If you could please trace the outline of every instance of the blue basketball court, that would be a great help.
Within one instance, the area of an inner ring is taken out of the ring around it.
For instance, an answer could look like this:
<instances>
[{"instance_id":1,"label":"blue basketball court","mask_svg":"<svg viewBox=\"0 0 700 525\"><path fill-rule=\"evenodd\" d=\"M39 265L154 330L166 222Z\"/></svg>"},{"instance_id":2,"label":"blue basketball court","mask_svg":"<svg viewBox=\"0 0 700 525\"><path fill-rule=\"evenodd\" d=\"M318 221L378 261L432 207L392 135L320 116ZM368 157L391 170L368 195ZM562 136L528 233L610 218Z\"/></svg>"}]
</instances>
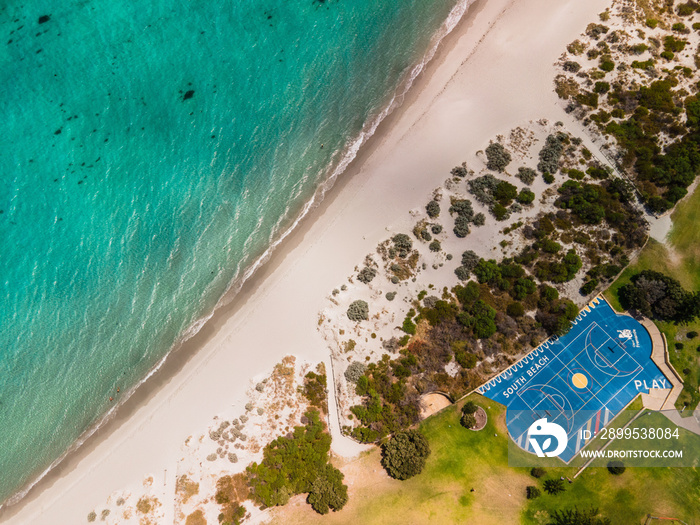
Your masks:
<instances>
[{"instance_id":1,"label":"blue basketball court","mask_svg":"<svg viewBox=\"0 0 700 525\"><path fill-rule=\"evenodd\" d=\"M651 339L645 328L630 316L617 314L604 299L596 298L583 309L566 335L550 339L523 359L478 389L479 393L507 407L506 423L511 438L524 450L534 453L528 431L534 421L544 418L563 427L568 434L568 446L558 457L568 463L595 434L640 393L647 393L652 388L672 388L670 383L651 359L652 345Z\"/></svg>"}]
</instances>

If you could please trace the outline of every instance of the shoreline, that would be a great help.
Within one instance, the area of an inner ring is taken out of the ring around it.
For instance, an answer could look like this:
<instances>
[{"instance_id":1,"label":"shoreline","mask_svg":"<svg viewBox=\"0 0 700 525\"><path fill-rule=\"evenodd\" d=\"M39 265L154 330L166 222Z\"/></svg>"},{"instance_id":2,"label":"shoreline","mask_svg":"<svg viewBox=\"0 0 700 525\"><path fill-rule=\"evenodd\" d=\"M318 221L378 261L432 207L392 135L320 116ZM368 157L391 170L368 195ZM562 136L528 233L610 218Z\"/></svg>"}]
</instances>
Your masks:
<instances>
[{"instance_id":1,"label":"shoreline","mask_svg":"<svg viewBox=\"0 0 700 525\"><path fill-rule=\"evenodd\" d=\"M0 522L19 517L21 523L49 522L59 516L85 516L83 510L123 485L123 459L129 444L134 451L139 438L149 434L151 445L160 441L153 431L183 430L194 432L216 412L222 401L211 402L204 391L199 398L208 400L204 408L191 399L189 408L175 402L195 389L196 378L209 390L212 378L201 377L220 367L215 360L237 367L230 374L249 379L285 353L291 353L318 361L327 359L327 350L315 329L316 313L331 288L328 283L339 282L351 267L386 234L386 225L395 224L398 216L406 220L407 203L422 202L435 182L422 175L424 167L442 180L444 165L457 165L461 142L479 148L484 138L493 135L492 130L518 123L524 114L548 116L561 108L523 108L513 116L507 111L498 112L493 118L487 117L488 129L467 131L465 141L452 137L436 137L432 152L415 132L418 122L453 119L435 101L463 104L456 113L475 110L468 101L455 99L454 88L468 63L506 11L528 9L509 0L475 1L451 33L443 39L434 57L419 75L398 108L385 118L322 200L280 244L273 254L237 292L233 301L216 310L198 333L172 352L161 368L128 399L108 422L34 487L20 502L0 511ZM312 287L325 290L320 297L308 293L305 308L299 308L292 295L286 305L303 311L303 316L291 311L274 298L285 298L284 290L299 290L299 275L318 282ZM159 454L160 459L148 458L140 468L138 459L131 455L129 470L142 474L155 465L171 464L168 459L178 455L170 444ZM571 1L552 9L541 0L523 2L540 6L536 16L549 8L564 17L571 8L593 13L605 3L601 0L582 7ZM329 254L330 246L318 246L325 235L340 245L330 262L343 262L335 267L313 258L313 251ZM239 331L256 332L252 318L257 319L258 329L267 329L277 313L280 320L272 334L239 335ZM391 194L397 183L404 184L408 193L387 204L378 195ZM245 345L268 349L269 356L244 355ZM417 145L425 153L414 165L402 155L408 152L415 156ZM544 22L573 24L578 32L586 22L553 19ZM521 29L522 23L514 13L509 13L510 29ZM171 422L161 429L158 423L168 415L189 423ZM238 384L226 396L229 402L244 385ZM373 161L383 167L378 175L370 173ZM233 358L224 346L236 348L238 360ZM375 152L389 150L385 158L374 159ZM479 22L487 22L470 34L467 30ZM476 75L478 84L492 82L487 74L483 80ZM407 178L398 168L414 168ZM513 46L513 41L499 42L497 35L488 40ZM184 441L186 433L168 440ZM487 90L485 107L493 103ZM521 98L519 106L529 106L529 100ZM375 211L377 202L385 204L384 209ZM541 102L550 94L538 92ZM276 349L275 345L286 342L287 347ZM554 58L559 49L551 43ZM272 345L259 344L272 338ZM101 486L93 486L96 476ZM88 487L90 492L76 494ZM512 101L504 109L513 109ZM450 151L438 159L435 155ZM543 79L548 86L552 79ZM39 508L28 509L36 503Z\"/></svg>"},{"instance_id":2,"label":"shoreline","mask_svg":"<svg viewBox=\"0 0 700 525\"><path fill-rule=\"evenodd\" d=\"M367 121L357 136L350 141L340 153L340 160L327 166L327 176L303 205L298 214L288 220L276 235L273 241L243 269L240 275L234 278L212 309L194 322L184 331L180 338L146 374L141 380L127 389L118 402L80 435L70 447L37 476L0 504L0 523L6 510L18 504L38 485L65 461L78 452L122 411L135 408L129 401L159 374L170 376L183 370L185 362L175 363L170 372L165 366L177 355L188 349L192 352L205 345L209 338L204 335L202 342L195 338L211 323L216 331L223 325L222 320L234 314L235 308L228 313L226 307L235 302L247 283L256 277L257 272L269 262L278 248L284 249L284 242L300 228L305 219L321 206L343 177L352 177L352 167L361 164L361 154L373 141L376 135L381 135L384 123L405 106L407 98L418 89L413 88L429 71L445 47L449 48L448 38L456 34L473 6L486 0L459 0L433 37L430 48L425 51L420 61L413 66L386 103L371 120ZM143 396L142 402L149 397ZM150 393L156 393L155 387Z\"/></svg>"},{"instance_id":3,"label":"shoreline","mask_svg":"<svg viewBox=\"0 0 700 525\"><path fill-rule=\"evenodd\" d=\"M184 339L176 344L147 374L141 381L125 392L125 399L115 406L96 423L85 431L68 450L37 477L0 505L0 523L3 523L41 494L46 485L51 485L75 468L103 442L120 429L140 407L149 402L175 376L184 372L188 363L221 330L228 320L242 310L268 275L274 272L292 247L298 245L319 214L327 209L380 143L384 134L390 130L394 119L398 119L417 97L459 39L463 36L468 24L483 7L487 0L466 0L464 10L458 20L424 55L420 63L411 68L422 67L417 74L403 81L387 105L377 116L386 113L377 123L368 122L375 129L358 147L343 169L338 169L350 151L345 152L336 166L329 166L330 176L318 187L297 216L290 220L291 224L283 228L280 235L245 269L240 277L234 280L210 313L195 322L183 335ZM367 133L364 127L360 135ZM451 14L460 7L456 5Z\"/></svg>"}]
</instances>

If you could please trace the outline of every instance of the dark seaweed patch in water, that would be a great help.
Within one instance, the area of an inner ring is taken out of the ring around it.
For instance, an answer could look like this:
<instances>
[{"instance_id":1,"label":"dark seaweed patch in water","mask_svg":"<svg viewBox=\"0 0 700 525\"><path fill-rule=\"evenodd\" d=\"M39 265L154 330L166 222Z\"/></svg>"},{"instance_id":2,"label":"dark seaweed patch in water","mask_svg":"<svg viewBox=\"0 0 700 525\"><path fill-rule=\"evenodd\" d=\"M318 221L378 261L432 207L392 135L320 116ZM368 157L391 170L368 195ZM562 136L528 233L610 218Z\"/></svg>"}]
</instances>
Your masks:
<instances>
[{"instance_id":1,"label":"dark seaweed patch in water","mask_svg":"<svg viewBox=\"0 0 700 525\"><path fill-rule=\"evenodd\" d=\"M39 24L43 24L49 21L50 19L50 15L43 15L39 17L38 22Z\"/></svg>"},{"instance_id":2,"label":"dark seaweed patch in water","mask_svg":"<svg viewBox=\"0 0 700 525\"><path fill-rule=\"evenodd\" d=\"M187 90L183 96L183 100L187 100L192 98L194 94L194 90Z\"/></svg>"}]
</instances>

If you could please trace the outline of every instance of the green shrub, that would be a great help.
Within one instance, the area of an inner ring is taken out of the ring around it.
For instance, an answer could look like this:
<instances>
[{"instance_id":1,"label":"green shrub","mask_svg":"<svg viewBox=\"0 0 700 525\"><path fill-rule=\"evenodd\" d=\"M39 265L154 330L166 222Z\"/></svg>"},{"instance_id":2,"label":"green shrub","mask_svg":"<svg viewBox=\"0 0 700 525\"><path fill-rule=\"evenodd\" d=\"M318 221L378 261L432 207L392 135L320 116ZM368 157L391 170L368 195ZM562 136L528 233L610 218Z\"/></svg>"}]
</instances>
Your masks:
<instances>
[{"instance_id":1,"label":"green shrub","mask_svg":"<svg viewBox=\"0 0 700 525\"><path fill-rule=\"evenodd\" d=\"M407 334L411 335L415 335L416 331L416 326L411 317L415 316L415 310L411 309L404 320L402 326L402 330Z\"/></svg>"},{"instance_id":2,"label":"green shrub","mask_svg":"<svg viewBox=\"0 0 700 525\"><path fill-rule=\"evenodd\" d=\"M455 199L449 209L450 214L456 213L458 216L463 217L470 221L472 220L474 214L473 209L471 202L467 199Z\"/></svg>"},{"instance_id":3,"label":"green shrub","mask_svg":"<svg viewBox=\"0 0 700 525\"><path fill-rule=\"evenodd\" d=\"M535 193L527 189L522 189L516 198L519 203L528 205L534 202L535 198Z\"/></svg>"},{"instance_id":4,"label":"green shrub","mask_svg":"<svg viewBox=\"0 0 700 525\"><path fill-rule=\"evenodd\" d=\"M663 38L664 51L670 51L676 53L683 51L687 43L685 40L677 38L673 35L669 35Z\"/></svg>"},{"instance_id":5,"label":"green shrub","mask_svg":"<svg viewBox=\"0 0 700 525\"><path fill-rule=\"evenodd\" d=\"M649 59L645 61L639 61L635 60L631 62L631 67L634 68L645 70L652 68L655 64L654 60L650 58L651 59Z\"/></svg>"},{"instance_id":6,"label":"green shrub","mask_svg":"<svg viewBox=\"0 0 700 525\"><path fill-rule=\"evenodd\" d=\"M455 360L462 368L467 369L472 369L475 367L478 360L477 356L475 354L469 353L463 350L455 352Z\"/></svg>"},{"instance_id":7,"label":"green shrub","mask_svg":"<svg viewBox=\"0 0 700 525\"><path fill-rule=\"evenodd\" d=\"M440 241L436 240L435 240L430 243L429 248L431 252L439 252L441 249L441 245Z\"/></svg>"},{"instance_id":8,"label":"green shrub","mask_svg":"<svg viewBox=\"0 0 700 525\"><path fill-rule=\"evenodd\" d=\"M515 318L523 316L525 312L523 305L519 302L511 302L508 306L506 311L508 315Z\"/></svg>"},{"instance_id":9,"label":"green shrub","mask_svg":"<svg viewBox=\"0 0 700 525\"><path fill-rule=\"evenodd\" d=\"M466 168L466 163L462 163L462 165L461 166L457 166L452 169L450 173L454 176L462 178L466 176L468 173L467 166Z\"/></svg>"},{"instance_id":10,"label":"green shrub","mask_svg":"<svg viewBox=\"0 0 700 525\"><path fill-rule=\"evenodd\" d=\"M567 51L572 54L575 55L580 55L585 49L586 45L581 42L579 39L575 40L571 43L567 45Z\"/></svg>"},{"instance_id":11,"label":"green shrub","mask_svg":"<svg viewBox=\"0 0 700 525\"><path fill-rule=\"evenodd\" d=\"M431 232L436 235L441 233L442 231L442 226L439 224L435 224L431 225Z\"/></svg>"},{"instance_id":12,"label":"green shrub","mask_svg":"<svg viewBox=\"0 0 700 525\"><path fill-rule=\"evenodd\" d=\"M501 181L496 187L493 193L493 198L499 203L504 206L508 206L517 196L517 187L505 181Z\"/></svg>"},{"instance_id":13,"label":"green shrub","mask_svg":"<svg viewBox=\"0 0 700 525\"><path fill-rule=\"evenodd\" d=\"M347 315L350 320L357 322L369 319L369 313L368 306L367 302L361 300L357 300L350 304L347 311Z\"/></svg>"},{"instance_id":14,"label":"green shrub","mask_svg":"<svg viewBox=\"0 0 700 525\"><path fill-rule=\"evenodd\" d=\"M485 216L483 213L479 212L479 213L475 214L473 219L472 222L475 226L483 226L485 223Z\"/></svg>"},{"instance_id":15,"label":"green shrub","mask_svg":"<svg viewBox=\"0 0 700 525\"><path fill-rule=\"evenodd\" d=\"M577 180L581 180L585 178L585 173L579 170L575 169L568 169L567 173L570 179Z\"/></svg>"},{"instance_id":16,"label":"green shrub","mask_svg":"<svg viewBox=\"0 0 700 525\"><path fill-rule=\"evenodd\" d=\"M598 93L590 92L583 91L576 96L576 101L582 105L588 106L596 110L598 106L598 97L599 99Z\"/></svg>"},{"instance_id":17,"label":"green shrub","mask_svg":"<svg viewBox=\"0 0 700 525\"><path fill-rule=\"evenodd\" d=\"M591 293L595 290L599 283L597 279L592 279L588 281L580 288L580 294L586 296L584 295L588 295Z\"/></svg>"},{"instance_id":18,"label":"green shrub","mask_svg":"<svg viewBox=\"0 0 700 525\"><path fill-rule=\"evenodd\" d=\"M600 24L590 23L586 29L586 34L592 38L597 40L604 34L605 34L610 30L607 26Z\"/></svg>"},{"instance_id":19,"label":"green shrub","mask_svg":"<svg viewBox=\"0 0 700 525\"><path fill-rule=\"evenodd\" d=\"M685 24L681 22L677 22L672 25L672 31L680 33L685 33L689 32L689 31L685 25Z\"/></svg>"},{"instance_id":20,"label":"green shrub","mask_svg":"<svg viewBox=\"0 0 700 525\"><path fill-rule=\"evenodd\" d=\"M499 203L496 203L492 206L491 211L496 219L496 220L501 221L506 220L510 217L510 213L507 208Z\"/></svg>"},{"instance_id":21,"label":"green shrub","mask_svg":"<svg viewBox=\"0 0 700 525\"><path fill-rule=\"evenodd\" d=\"M499 143L491 143L485 150L487 161L487 168L494 171L503 172L508 164L511 162L511 154Z\"/></svg>"},{"instance_id":22,"label":"green shrub","mask_svg":"<svg viewBox=\"0 0 700 525\"><path fill-rule=\"evenodd\" d=\"M669 51L664 51L660 53L660 55L661 57L669 61L673 60L675 56L673 52Z\"/></svg>"},{"instance_id":23,"label":"green shrub","mask_svg":"<svg viewBox=\"0 0 700 525\"><path fill-rule=\"evenodd\" d=\"M698 8L698 4L692 1L688 1L688 2L677 5L676 11L679 16L689 16L693 14Z\"/></svg>"},{"instance_id":24,"label":"green shrub","mask_svg":"<svg viewBox=\"0 0 700 525\"><path fill-rule=\"evenodd\" d=\"M636 55L638 55L642 54L649 49L649 46L643 43L639 43L630 47L630 52Z\"/></svg>"},{"instance_id":25,"label":"green shrub","mask_svg":"<svg viewBox=\"0 0 700 525\"><path fill-rule=\"evenodd\" d=\"M540 496L541 493L539 489L535 486L527 486L526 489L526 495L527 499L534 499Z\"/></svg>"},{"instance_id":26,"label":"green shrub","mask_svg":"<svg viewBox=\"0 0 700 525\"><path fill-rule=\"evenodd\" d=\"M599 64L599 69L603 71L608 72L613 71L615 64L609 56L605 55L601 57ZM596 108L597 106L597 98L596 100Z\"/></svg>"},{"instance_id":27,"label":"green shrub","mask_svg":"<svg viewBox=\"0 0 700 525\"><path fill-rule=\"evenodd\" d=\"M392 301L394 300L396 296L396 292L387 292L385 296L388 301Z\"/></svg>"},{"instance_id":28,"label":"green shrub","mask_svg":"<svg viewBox=\"0 0 700 525\"><path fill-rule=\"evenodd\" d=\"M533 467L530 472L531 476L532 476L538 479L543 477L546 473L545 469L540 467Z\"/></svg>"},{"instance_id":29,"label":"green shrub","mask_svg":"<svg viewBox=\"0 0 700 525\"><path fill-rule=\"evenodd\" d=\"M646 26L653 29L657 27L659 23L659 20L652 18L648 18L647 20L646 18Z\"/></svg>"},{"instance_id":30,"label":"green shrub","mask_svg":"<svg viewBox=\"0 0 700 525\"><path fill-rule=\"evenodd\" d=\"M534 182L536 176L536 172L532 169L527 167L519 167L518 170L517 177L525 184L529 186Z\"/></svg>"},{"instance_id":31,"label":"green shrub","mask_svg":"<svg viewBox=\"0 0 700 525\"><path fill-rule=\"evenodd\" d=\"M621 461L611 461L607 463L607 468L610 473L614 475L621 475L627 469Z\"/></svg>"},{"instance_id":32,"label":"green shrub","mask_svg":"<svg viewBox=\"0 0 700 525\"><path fill-rule=\"evenodd\" d=\"M694 331L689 331L686 335L687 339L691 339L690 340L694 339L698 336L698 332Z\"/></svg>"},{"instance_id":33,"label":"green shrub","mask_svg":"<svg viewBox=\"0 0 700 525\"><path fill-rule=\"evenodd\" d=\"M501 181L492 175L491 174L487 174L468 181L469 192L481 203L487 205L492 204L494 200L493 194L496 188Z\"/></svg>"},{"instance_id":34,"label":"green shrub","mask_svg":"<svg viewBox=\"0 0 700 525\"><path fill-rule=\"evenodd\" d=\"M438 202L434 200L431 200L426 206L426 211L429 217L432 218L437 218L440 214L440 207Z\"/></svg>"},{"instance_id":35,"label":"green shrub","mask_svg":"<svg viewBox=\"0 0 700 525\"><path fill-rule=\"evenodd\" d=\"M597 83L596 81L594 88L594 92L599 94L603 94L607 93L610 89L610 84L607 82L602 81L598 81Z\"/></svg>"},{"instance_id":36,"label":"green shrub","mask_svg":"<svg viewBox=\"0 0 700 525\"><path fill-rule=\"evenodd\" d=\"M393 479L405 480L421 473L425 465L425 461L430 453L430 448L427 440L419 430L397 431L382 447L382 465Z\"/></svg>"}]
</instances>

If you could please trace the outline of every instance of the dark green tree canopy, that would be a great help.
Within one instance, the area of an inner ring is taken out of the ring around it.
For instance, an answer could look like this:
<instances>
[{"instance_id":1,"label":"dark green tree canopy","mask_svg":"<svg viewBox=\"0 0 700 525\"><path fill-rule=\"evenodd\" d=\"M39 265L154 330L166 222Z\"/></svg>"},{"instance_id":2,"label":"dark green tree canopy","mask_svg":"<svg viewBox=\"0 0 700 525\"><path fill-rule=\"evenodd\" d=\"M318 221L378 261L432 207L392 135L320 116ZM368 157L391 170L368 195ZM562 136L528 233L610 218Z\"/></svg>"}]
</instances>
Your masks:
<instances>
[{"instance_id":1,"label":"dark green tree canopy","mask_svg":"<svg viewBox=\"0 0 700 525\"><path fill-rule=\"evenodd\" d=\"M399 431L388 441L382 445L382 464L390 476L396 479L403 480L410 478L420 473L424 468L426 459L430 453L430 448L427 440L420 431L416 430Z\"/></svg>"}]
</instances>

